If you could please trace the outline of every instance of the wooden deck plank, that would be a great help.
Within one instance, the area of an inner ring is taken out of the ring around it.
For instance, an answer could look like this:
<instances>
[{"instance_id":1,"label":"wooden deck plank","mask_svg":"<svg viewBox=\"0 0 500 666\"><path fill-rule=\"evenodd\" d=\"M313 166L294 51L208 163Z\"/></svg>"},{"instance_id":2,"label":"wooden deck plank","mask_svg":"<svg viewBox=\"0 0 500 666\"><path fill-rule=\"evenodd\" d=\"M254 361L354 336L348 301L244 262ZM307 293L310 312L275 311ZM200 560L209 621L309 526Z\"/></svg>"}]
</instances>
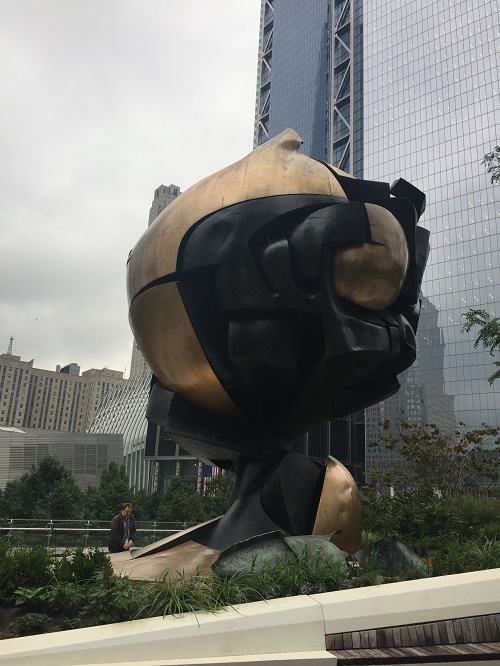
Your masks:
<instances>
[{"instance_id":1,"label":"wooden deck plank","mask_svg":"<svg viewBox=\"0 0 500 666\"><path fill-rule=\"evenodd\" d=\"M478 640L478 642L484 642L487 640L485 634L481 617L477 616L479 617L475 617L475 623Z\"/></svg>"},{"instance_id":2,"label":"wooden deck plank","mask_svg":"<svg viewBox=\"0 0 500 666\"><path fill-rule=\"evenodd\" d=\"M453 621L448 619L445 623L447 634L447 639L446 643L453 644L457 643L457 642L454 629Z\"/></svg>"},{"instance_id":3,"label":"wooden deck plank","mask_svg":"<svg viewBox=\"0 0 500 666\"><path fill-rule=\"evenodd\" d=\"M408 627L410 639L410 645L417 645L418 643L416 628L416 625L411 625Z\"/></svg>"},{"instance_id":4,"label":"wooden deck plank","mask_svg":"<svg viewBox=\"0 0 500 666\"><path fill-rule=\"evenodd\" d=\"M439 621L437 622L440 638L440 644L446 644L447 642L447 636L446 625L444 621Z\"/></svg>"},{"instance_id":5,"label":"wooden deck plank","mask_svg":"<svg viewBox=\"0 0 500 666\"><path fill-rule=\"evenodd\" d=\"M452 619L435 622L430 622L332 634L325 636L326 649L339 658L341 664L356 664L398 663L427 663L433 660L453 662L459 660L481 661L497 658L500 653L500 614L495 614Z\"/></svg>"},{"instance_id":6,"label":"wooden deck plank","mask_svg":"<svg viewBox=\"0 0 500 666\"><path fill-rule=\"evenodd\" d=\"M402 645L405 646L409 646L411 645L410 640L410 638L408 626L402 626L401 629L401 637Z\"/></svg>"},{"instance_id":7,"label":"wooden deck plank","mask_svg":"<svg viewBox=\"0 0 500 666\"><path fill-rule=\"evenodd\" d=\"M469 627L471 639L470 642L478 642L477 630L476 629L475 619L472 617L467 619L467 620Z\"/></svg>"},{"instance_id":8,"label":"wooden deck plank","mask_svg":"<svg viewBox=\"0 0 500 666\"><path fill-rule=\"evenodd\" d=\"M482 624L484 636L484 641L482 642L491 642L493 639L491 630L489 622L487 616L481 616L480 619Z\"/></svg>"},{"instance_id":9,"label":"wooden deck plank","mask_svg":"<svg viewBox=\"0 0 500 666\"><path fill-rule=\"evenodd\" d=\"M433 644L433 640L431 623L424 623L422 626L424 632L425 644L426 645L431 645Z\"/></svg>"},{"instance_id":10,"label":"wooden deck plank","mask_svg":"<svg viewBox=\"0 0 500 666\"><path fill-rule=\"evenodd\" d=\"M392 631L393 633L393 638L395 648L400 647L403 645L402 641L401 632L401 628L399 627L394 627Z\"/></svg>"},{"instance_id":11,"label":"wooden deck plank","mask_svg":"<svg viewBox=\"0 0 500 666\"><path fill-rule=\"evenodd\" d=\"M481 661L497 660L500 653L500 644L482 644L474 644L446 646L431 646L379 649L365 649L330 651L331 654L337 658L339 666L353 664L402 664L406 663L413 664L434 662Z\"/></svg>"},{"instance_id":12,"label":"wooden deck plank","mask_svg":"<svg viewBox=\"0 0 500 666\"><path fill-rule=\"evenodd\" d=\"M431 623L431 627L433 643L435 645L439 644L440 640L439 630L436 622L432 622L434 623Z\"/></svg>"},{"instance_id":13,"label":"wooden deck plank","mask_svg":"<svg viewBox=\"0 0 500 666\"><path fill-rule=\"evenodd\" d=\"M362 649L371 647L370 646L370 644L369 631L364 631L360 632L360 637L361 647Z\"/></svg>"},{"instance_id":14,"label":"wooden deck plank","mask_svg":"<svg viewBox=\"0 0 500 666\"><path fill-rule=\"evenodd\" d=\"M492 636L492 641L499 641L500 639L500 632L498 626L497 628L496 617L494 616L487 616Z\"/></svg>"},{"instance_id":15,"label":"wooden deck plank","mask_svg":"<svg viewBox=\"0 0 500 666\"><path fill-rule=\"evenodd\" d=\"M385 648L386 646L386 642L385 631L382 629L377 629L376 632L377 642L377 646L380 648Z\"/></svg>"},{"instance_id":16,"label":"wooden deck plank","mask_svg":"<svg viewBox=\"0 0 500 666\"><path fill-rule=\"evenodd\" d=\"M453 619L453 624L456 640L457 643L461 643L465 642L463 636L462 625L460 620L459 619L455 619L454 621Z\"/></svg>"},{"instance_id":17,"label":"wooden deck plank","mask_svg":"<svg viewBox=\"0 0 500 666\"><path fill-rule=\"evenodd\" d=\"M423 631L423 626L421 624L417 624L416 626L417 640L417 645L419 646L423 646L426 644L424 630Z\"/></svg>"},{"instance_id":18,"label":"wooden deck plank","mask_svg":"<svg viewBox=\"0 0 500 666\"><path fill-rule=\"evenodd\" d=\"M392 628L390 629L386 629L384 630L385 634L385 638L386 648L390 648L394 647L394 641L393 637Z\"/></svg>"},{"instance_id":19,"label":"wooden deck plank","mask_svg":"<svg viewBox=\"0 0 500 666\"><path fill-rule=\"evenodd\" d=\"M466 642L470 642L471 638L471 634L469 626L468 619L466 618L462 618L461 621L461 625L463 638L463 642L468 643Z\"/></svg>"}]
</instances>

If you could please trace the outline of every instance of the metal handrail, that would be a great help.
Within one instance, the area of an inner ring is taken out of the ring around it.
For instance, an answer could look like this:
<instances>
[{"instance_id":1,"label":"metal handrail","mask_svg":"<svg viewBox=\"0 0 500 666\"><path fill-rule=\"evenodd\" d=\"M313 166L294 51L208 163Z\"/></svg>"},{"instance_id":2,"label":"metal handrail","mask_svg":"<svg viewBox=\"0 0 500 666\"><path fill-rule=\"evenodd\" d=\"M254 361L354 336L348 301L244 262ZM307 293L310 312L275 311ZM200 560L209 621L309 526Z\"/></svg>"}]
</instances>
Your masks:
<instances>
[{"instance_id":1,"label":"metal handrail","mask_svg":"<svg viewBox=\"0 0 500 666\"><path fill-rule=\"evenodd\" d=\"M18 546L33 546L42 544L48 548L57 548L61 541L69 541L63 537L72 534L71 545L65 544L69 548L79 546L89 547L89 540L95 542L99 534L103 537L99 540L101 547L106 540L110 530L110 523L106 521L93 521L107 526L97 527L91 527L91 522L74 520L58 521L39 519L28 520L20 519L10 519L0 526L0 537L4 536L12 543ZM182 522L174 523L150 521L142 521L146 526L141 526L137 523L137 532L142 534L143 538L137 540L145 542L141 545L147 545L156 541L160 538L179 532L192 524ZM43 523L38 525L16 525L15 522ZM61 525L61 523L79 523L79 526ZM22 539L25 534L27 538L29 534L34 535L28 539ZM29 539L30 543L22 543ZM36 535L40 535L37 541ZM162 527L168 525L173 527ZM76 535L81 535L80 539Z\"/></svg>"}]
</instances>

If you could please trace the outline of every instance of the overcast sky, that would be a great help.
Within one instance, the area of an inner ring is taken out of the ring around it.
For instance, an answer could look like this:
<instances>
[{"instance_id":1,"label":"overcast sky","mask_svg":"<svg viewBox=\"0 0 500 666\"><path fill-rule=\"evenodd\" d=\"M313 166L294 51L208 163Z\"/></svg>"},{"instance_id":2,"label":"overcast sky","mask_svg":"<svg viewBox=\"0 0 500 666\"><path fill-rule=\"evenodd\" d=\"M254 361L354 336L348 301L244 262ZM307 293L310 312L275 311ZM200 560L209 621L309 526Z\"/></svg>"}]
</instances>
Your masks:
<instances>
[{"instance_id":1,"label":"overcast sky","mask_svg":"<svg viewBox=\"0 0 500 666\"><path fill-rule=\"evenodd\" d=\"M252 149L260 0L0 0L0 353L5 353L13 335L13 353L41 368L54 370L57 364L78 363L82 370L106 367L129 372L132 339L127 312L125 269L128 253L146 228L154 189L161 184L176 184L183 190L208 175L246 155Z\"/></svg>"}]
</instances>

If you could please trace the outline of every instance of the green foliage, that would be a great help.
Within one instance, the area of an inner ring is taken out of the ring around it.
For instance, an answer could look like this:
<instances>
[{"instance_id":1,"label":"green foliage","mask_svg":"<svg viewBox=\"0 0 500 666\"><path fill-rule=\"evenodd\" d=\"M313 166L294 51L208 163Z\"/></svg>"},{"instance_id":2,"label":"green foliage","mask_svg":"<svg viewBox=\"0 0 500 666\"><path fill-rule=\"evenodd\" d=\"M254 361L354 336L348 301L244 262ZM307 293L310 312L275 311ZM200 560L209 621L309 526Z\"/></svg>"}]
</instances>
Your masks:
<instances>
[{"instance_id":1,"label":"green foliage","mask_svg":"<svg viewBox=\"0 0 500 666\"><path fill-rule=\"evenodd\" d=\"M84 497L84 504L85 516L90 519L106 520L110 521L119 510L123 502L128 501L134 504L134 494L130 488L127 473L124 465L120 465L113 461L101 472L100 483L98 487L88 487Z\"/></svg>"},{"instance_id":2,"label":"green foliage","mask_svg":"<svg viewBox=\"0 0 500 666\"><path fill-rule=\"evenodd\" d=\"M22 588L35 588L45 581L49 580L51 576L52 560L44 547L35 547L31 549L25 549L13 550L3 545L1 549L2 553L0 560L0 599L8 601L13 599L15 590Z\"/></svg>"},{"instance_id":3,"label":"green foliage","mask_svg":"<svg viewBox=\"0 0 500 666\"><path fill-rule=\"evenodd\" d=\"M84 494L80 491L71 473L56 459L48 456L37 466L17 480L8 482L4 491L0 493L0 517L17 519L78 519L84 517L88 520L110 521L116 515L124 501L130 501L133 505L133 514L136 521L198 522L221 515L226 510L234 479L231 474L220 474L209 481L205 493L200 495L192 484L188 484L178 477L172 479L165 495L161 498L158 494L148 495L143 491L135 491L130 488L125 466L113 462L102 472L98 487L88 487Z\"/></svg>"},{"instance_id":4,"label":"green foliage","mask_svg":"<svg viewBox=\"0 0 500 666\"><path fill-rule=\"evenodd\" d=\"M170 615L179 616L187 612L204 611L213 612L221 609L230 603L224 582L214 576L205 576L198 573L189 579L180 574L172 580L166 574L161 580L148 584L144 587L136 617L150 617Z\"/></svg>"},{"instance_id":5,"label":"green foliage","mask_svg":"<svg viewBox=\"0 0 500 666\"><path fill-rule=\"evenodd\" d=\"M423 426L412 424L402 420L395 424L387 420L382 423L384 433L382 437L370 446L381 446L390 451L397 451L402 462L396 461L390 464L385 470L371 474L373 483L381 490L391 487L404 492L418 502L431 501L435 496L442 497L460 496L480 489L495 482L500 476L500 428L486 426L468 431L463 423L460 428L452 432L441 430L434 425ZM494 440L493 447L483 445L488 440Z\"/></svg>"},{"instance_id":6,"label":"green foliage","mask_svg":"<svg viewBox=\"0 0 500 666\"><path fill-rule=\"evenodd\" d=\"M386 494L376 492L374 488L366 487L360 490L363 514L363 525L370 535L369 541L375 541L382 538L397 537L416 552L423 555L430 550L446 548L446 544L458 539L462 542L469 540L500 537L500 498L468 495L445 497L432 496L417 498L412 494L403 492L397 493L392 497Z\"/></svg>"},{"instance_id":7,"label":"green foliage","mask_svg":"<svg viewBox=\"0 0 500 666\"><path fill-rule=\"evenodd\" d=\"M365 567L355 567L335 558L322 560L319 555L312 556L304 552L302 556L265 566L256 574L238 574L229 578L197 574L186 578L179 573L172 581L167 574L160 580L150 583L132 582L128 578L115 576L105 568L96 570L91 578L78 582L64 582L53 577L46 586L18 589L16 595L28 608L35 608L41 613L29 613L19 626L13 627L18 633L33 633L46 631L49 619L65 616L64 623L59 622L59 629L75 628L89 622L101 624L165 615L179 616L187 612L215 612L234 605L260 600L296 595L317 593L419 578L424 574L422 569L410 568L392 576L382 575L375 562ZM432 558L433 575L443 575L488 568L500 568L500 540L481 538L475 540L456 538L446 541Z\"/></svg>"},{"instance_id":8,"label":"green foliage","mask_svg":"<svg viewBox=\"0 0 500 666\"><path fill-rule=\"evenodd\" d=\"M200 522L205 520L206 516L203 504L203 499L201 495L196 492L196 488L191 484L184 482L180 477L173 477L164 496L158 509L156 519L161 521L172 522L178 521L195 522Z\"/></svg>"},{"instance_id":9,"label":"green foliage","mask_svg":"<svg viewBox=\"0 0 500 666\"><path fill-rule=\"evenodd\" d=\"M20 636L33 634L44 633L50 621L50 617L47 615L39 613L27 613L14 620L13 627L14 631Z\"/></svg>"},{"instance_id":10,"label":"green foliage","mask_svg":"<svg viewBox=\"0 0 500 666\"><path fill-rule=\"evenodd\" d=\"M231 493L234 483L234 475L230 473L219 473L208 481L204 494L204 498L203 503L207 519L215 518L223 514L227 509Z\"/></svg>"},{"instance_id":11,"label":"green foliage","mask_svg":"<svg viewBox=\"0 0 500 666\"><path fill-rule=\"evenodd\" d=\"M132 495L127 496L132 498L128 500L133 504L133 514L136 521L147 521L156 519L161 499L157 493L149 495L143 490L134 492Z\"/></svg>"},{"instance_id":12,"label":"green foliage","mask_svg":"<svg viewBox=\"0 0 500 666\"><path fill-rule=\"evenodd\" d=\"M54 577L61 582L74 582L78 583L90 580L99 572L106 571L109 576L112 572L112 566L110 561L106 554L97 549L85 550L81 548L65 551L57 561L54 571Z\"/></svg>"},{"instance_id":13,"label":"green foliage","mask_svg":"<svg viewBox=\"0 0 500 666\"><path fill-rule=\"evenodd\" d=\"M323 560L319 552L313 556L309 555L306 550L296 559L289 559L279 562L274 565L264 565L257 578L260 592L266 599L324 592L342 589L346 587L349 574L349 567L345 562L333 556Z\"/></svg>"},{"instance_id":14,"label":"green foliage","mask_svg":"<svg viewBox=\"0 0 500 666\"><path fill-rule=\"evenodd\" d=\"M434 575L447 575L472 571L496 568L500 567L500 539L495 539L480 538L476 540L466 540L456 539L448 541L438 552L433 559L433 567Z\"/></svg>"},{"instance_id":15,"label":"green foliage","mask_svg":"<svg viewBox=\"0 0 500 666\"><path fill-rule=\"evenodd\" d=\"M128 578L115 576L106 571L96 573L93 584L87 587L87 592L85 602L81 609L82 616L95 618L102 624L124 621L133 618L137 604L135 596L134 586Z\"/></svg>"},{"instance_id":16,"label":"green foliage","mask_svg":"<svg viewBox=\"0 0 500 666\"><path fill-rule=\"evenodd\" d=\"M476 310L470 309L464 316L466 320L461 332L470 332L473 327L478 326L479 332L474 343L475 349L480 345L489 350L492 357L500 348L500 319L496 317L492 317L486 310L482 309ZM491 384L500 377L500 362L495 360L494 365L498 368L487 380ZM497 168L499 169L497 180L500 180L500 163Z\"/></svg>"},{"instance_id":17,"label":"green foliage","mask_svg":"<svg viewBox=\"0 0 500 666\"><path fill-rule=\"evenodd\" d=\"M13 518L27 518L78 519L82 514L82 494L70 471L63 466L58 460L50 456L46 456L39 464L16 480L7 482L5 490L2 494L0 509L1 514Z\"/></svg>"},{"instance_id":18,"label":"green foliage","mask_svg":"<svg viewBox=\"0 0 500 666\"><path fill-rule=\"evenodd\" d=\"M86 602L88 590L86 586L76 583L61 582L54 579L46 584L40 593L37 594L31 601L30 605L44 611L54 613L63 613L69 617L81 617L81 610Z\"/></svg>"},{"instance_id":19,"label":"green foliage","mask_svg":"<svg viewBox=\"0 0 500 666\"><path fill-rule=\"evenodd\" d=\"M500 181L500 146L496 146L492 152L486 154L482 162L480 162L486 166L487 173L491 174L491 183L494 184Z\"/></svg>"},{"instance_id":20,"label":"green foliage","mask_svg":"<svg viewBox=\"0 0 500 666\"><path fill-rule=\"evenodd\" d=\"M44 591L44 587L30 588L26 588L22 587L14 591L15 601L15 605L21 605L27 603L31 603L41 596Z\"/></svg>"},{"instance_id":21,"label":"green foliage","mask_svg":"<svg viewBox=\"0 0 500 666\"><path fill-rule=\"evenodd\" d=\"M326 561L321 559L319 555L312 557L305 552L300 557L279 562L274 565L266 565L256 574L240 574L227 578L197 574L189 579L179 573L172 581L167 574L159 581L146 584L139 593L140 599L136 617L149 617L171 615L178 616L184 613L200 611L214 612L228 606L260 600L343 589L346 585L349 575L349 568L344 562L333 557Z\"/></svg>"}]
</instances>

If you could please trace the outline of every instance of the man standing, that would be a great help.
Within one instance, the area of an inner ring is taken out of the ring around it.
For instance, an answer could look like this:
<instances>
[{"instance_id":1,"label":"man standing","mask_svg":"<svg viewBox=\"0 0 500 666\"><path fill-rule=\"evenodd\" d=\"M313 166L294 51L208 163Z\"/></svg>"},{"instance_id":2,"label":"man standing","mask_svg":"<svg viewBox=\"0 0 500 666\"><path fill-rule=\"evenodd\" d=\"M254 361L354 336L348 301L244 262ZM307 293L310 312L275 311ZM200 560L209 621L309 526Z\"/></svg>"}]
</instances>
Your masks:
<instances>
[{"instance_id":1,"label":"man standing","mask_svg":"<svg viewBox=\"0 0 500 666\"><path fill-rule=\"evenodd\" d=\"M115 516L112 520L108 547L109 553L114 553L128 551L134 543L136 530L134 520L131 516L132 508L132 504L128 502L122 504L120 513Z\"/></svg>"}]
</instances>

